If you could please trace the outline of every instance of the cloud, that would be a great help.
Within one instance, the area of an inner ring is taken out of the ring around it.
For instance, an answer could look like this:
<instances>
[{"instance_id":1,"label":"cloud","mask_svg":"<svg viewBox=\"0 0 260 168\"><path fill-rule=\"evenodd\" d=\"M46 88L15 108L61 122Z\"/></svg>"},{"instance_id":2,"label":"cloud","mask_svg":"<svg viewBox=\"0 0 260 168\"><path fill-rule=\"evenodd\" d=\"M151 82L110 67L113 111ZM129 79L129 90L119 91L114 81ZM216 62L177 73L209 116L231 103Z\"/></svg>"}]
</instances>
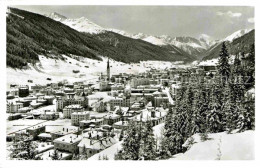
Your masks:
<instances>
[{"instance_id":1,"label":"cloud","mask_svg":"<svg viewBox=\"0 0 260 168\"><path fill-rule=\"evenodd\" d=\"M248 22L250 23L254 23L254 18L248 18Z\"/></svg>"},{"instance_id":2,"label":"cloud","mask_svg":"<svg viewBox=\"0 0 260 168\"><path fill-rule=\"evenodd\" d=\"M226 12L222 12L218 11L216 14L219 16L228 16L232 18L237 18L243 15L241 14L243 13L235 13L234 11L234 13L231 11Z\"/></svg>"}]
</instances>

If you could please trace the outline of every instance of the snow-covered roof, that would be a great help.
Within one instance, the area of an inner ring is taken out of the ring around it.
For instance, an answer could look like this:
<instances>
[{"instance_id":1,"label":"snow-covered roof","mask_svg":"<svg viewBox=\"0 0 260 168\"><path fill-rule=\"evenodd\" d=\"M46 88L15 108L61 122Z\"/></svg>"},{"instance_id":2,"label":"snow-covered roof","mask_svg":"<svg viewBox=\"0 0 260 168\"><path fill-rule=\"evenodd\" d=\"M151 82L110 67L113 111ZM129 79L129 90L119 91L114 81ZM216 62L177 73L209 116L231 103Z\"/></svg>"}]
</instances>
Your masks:
<instances>
[{"instance_id":1,"label":"snow-covered roof","mask_svg":"<svg viewBox=\"0 0 260 168\"><path fill-rule=\"evenodd\" d=\"M51 138L51 134L46 133L42 133L38 135L38 137Z\"/></svg>"},{"instance_id":2,"label":"snow-covered roof","mask_svg":"<svg viewBox=\"0 0 260 168\"><path fill-rule=\"evenodd\" d=\"M54 140L53 142L58 143L71 143L69 144L74 143L81 141L82 137L81 135L72 134L68 134L68 135L63 136Z\"/></svg>"},{"instance_id":3,"label":"snow-covered roof","mask_svg":"<svg viewBox=\"0 0 260 168\"><path fill-rule=\"evenodd\" d=\"M106 137L108 138L103 138L99 140L96 140L87 138L83 138L79 144L78 143L78 147L83 147L84 145L86 149L101 150L103 150L111 146L117 142L114 138L110 137Z\"/></svg>"}]
</instances>

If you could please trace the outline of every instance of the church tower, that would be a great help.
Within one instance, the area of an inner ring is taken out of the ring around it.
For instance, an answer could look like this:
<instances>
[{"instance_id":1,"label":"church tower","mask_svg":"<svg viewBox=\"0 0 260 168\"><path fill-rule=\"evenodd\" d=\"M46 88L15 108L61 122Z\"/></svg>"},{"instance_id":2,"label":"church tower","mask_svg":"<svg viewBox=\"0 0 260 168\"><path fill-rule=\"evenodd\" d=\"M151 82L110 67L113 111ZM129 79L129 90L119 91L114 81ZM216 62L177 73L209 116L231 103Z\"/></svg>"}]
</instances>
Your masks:
<instances>
[{"instance_id":1,"label":"church tower","mask_svg":"<svg viewBox=\"0 0 260 168\"><path fill-rule=\"evenodd\" d=\"M107 65L107 80L110 81L110 69L109 60L108 58Z\"/></svg>"}]
</instances>

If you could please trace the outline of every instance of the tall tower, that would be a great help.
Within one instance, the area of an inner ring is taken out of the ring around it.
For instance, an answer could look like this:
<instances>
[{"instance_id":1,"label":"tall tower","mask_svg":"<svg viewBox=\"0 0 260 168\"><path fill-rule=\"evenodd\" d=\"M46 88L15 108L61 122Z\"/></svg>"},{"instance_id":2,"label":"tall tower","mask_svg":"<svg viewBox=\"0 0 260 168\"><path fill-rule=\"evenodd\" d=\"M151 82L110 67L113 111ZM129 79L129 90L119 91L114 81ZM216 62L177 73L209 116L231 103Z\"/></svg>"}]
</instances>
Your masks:
<instances>
[{"instance_id":1,"label":"tall tower","mask_svg":"<svg viewBox=\"0 0 260 168\"><path fill-rule=\"evenodd\" d=\"M109 60L108 58L107 65L107 80L110 81L110 69Z\"/></svg>"}]
</instances>

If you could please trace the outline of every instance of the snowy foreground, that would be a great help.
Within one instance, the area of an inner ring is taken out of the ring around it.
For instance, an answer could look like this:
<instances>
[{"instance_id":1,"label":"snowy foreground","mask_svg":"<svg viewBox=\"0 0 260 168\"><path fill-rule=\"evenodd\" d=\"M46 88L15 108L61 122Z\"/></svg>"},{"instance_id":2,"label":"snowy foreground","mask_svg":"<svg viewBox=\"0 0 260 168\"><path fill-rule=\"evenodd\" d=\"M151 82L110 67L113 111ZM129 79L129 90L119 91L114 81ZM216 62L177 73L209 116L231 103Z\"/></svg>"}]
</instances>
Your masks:
<instances>
[{"instance_id":1,"label":"snowy foreground","mask_svg":"<svg viewBox=\"0 0 260 168\"><path fill-rule=\"evenodd\" d=\"M202 142L200 139L200 135L198 134L193 135L194 141L195 142L186 152L175 155L168 160L219 160L217 159L224 160L252 160L255 158L254 155L254 131L244 131L246 132L232 134L228 134L224 132L211 134L208 134L209 140ZM92 156L87 160L98 160L106 155L109 160L114 160L114 156L122 147L122 141L121 141L106 149L99 153ZM159 141L162 134L162 131L164 124L159 124L153 128L154 134ZM187 142L183 145L187 147Z\"/></svg>"},{"instance_id":2,"label":"snowy foreground","mask_svg":"<svg viewBox=\"0 0 260 168\"><path fill-rule=\"evenodd\" d=\"M224 160L252 160L256 157L254 157L255 153L254 148L255 148L254 144L254 136L255 132L251 130L250 131L246 131L241 133L232 134L228 134L224 132L220 133L210 134L209 135L210 140L204 141L206 142L201 142L200 138L199 134L192 135L195 141L195 145L194 143L189 150L184 153L175 155L169 160L219 160L217 159ZM183 145L187 145L187 141L186 143Z\"/></svg>"}]
</instances>

